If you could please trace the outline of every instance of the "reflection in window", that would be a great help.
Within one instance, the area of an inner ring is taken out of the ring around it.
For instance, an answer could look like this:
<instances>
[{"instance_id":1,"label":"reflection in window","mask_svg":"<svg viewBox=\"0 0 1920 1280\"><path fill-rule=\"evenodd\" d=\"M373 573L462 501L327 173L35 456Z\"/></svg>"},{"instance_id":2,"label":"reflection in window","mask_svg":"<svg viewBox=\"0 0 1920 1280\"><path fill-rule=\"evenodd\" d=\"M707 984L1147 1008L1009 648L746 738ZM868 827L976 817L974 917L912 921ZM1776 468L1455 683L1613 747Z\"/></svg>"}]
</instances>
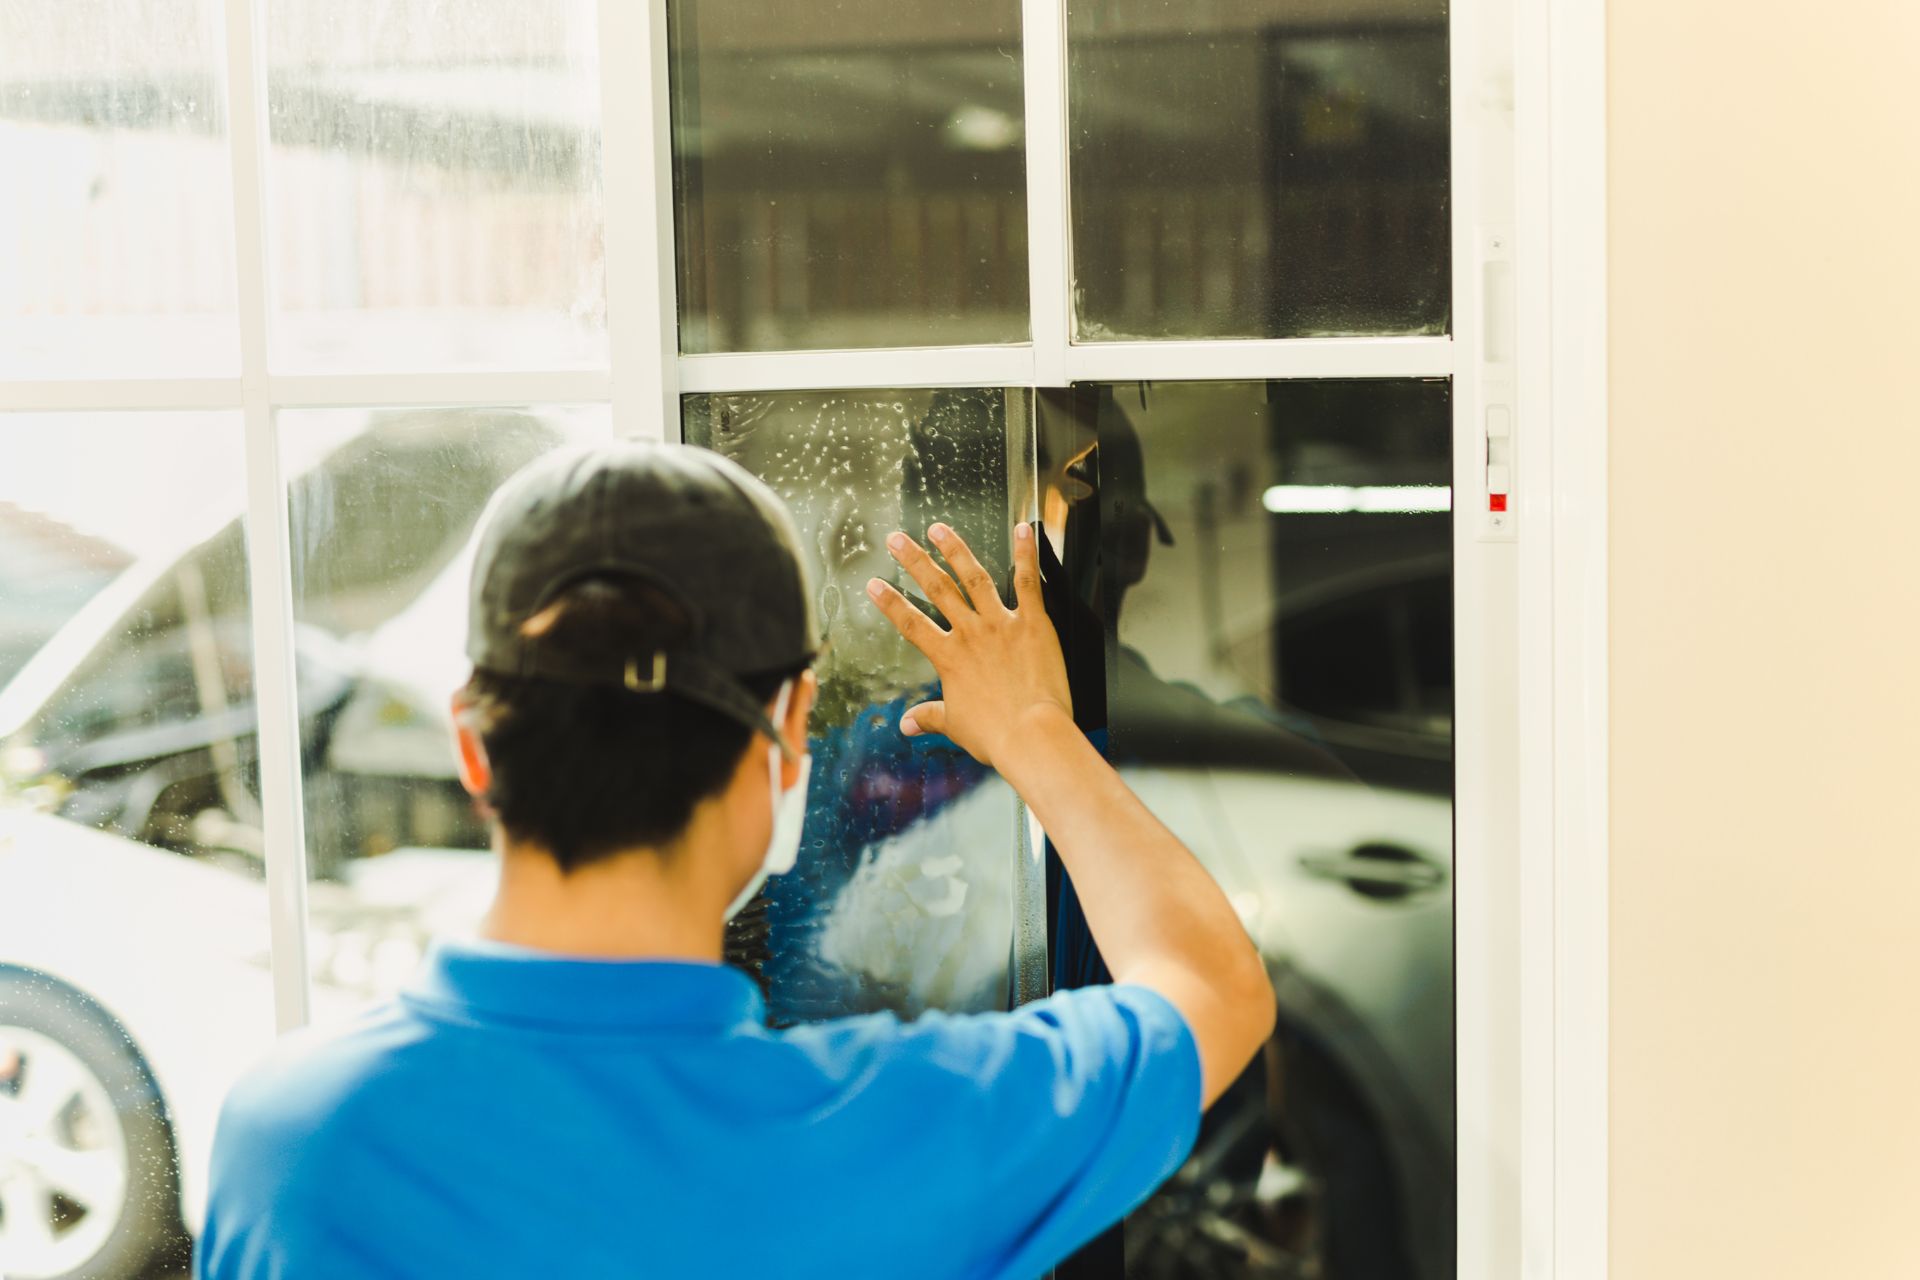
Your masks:
<instances>
[{"instance_id":1,"label":"reflection in window","mask_svg":"<svg viewBox=\"0 0 1920 1280\"><path fill-rule=\"evenodd\" d=\"M1449 90L1446 0L1385 0L1331 10L1278 0L1202 7L1159 0L1069 0L1069 112L1076 333L1081 340L1128 338L1272 338L1365 333L1439 333L1449 324Z\"/></svg>"},{"instance_id":2,"label":"reflection in window","mask_svg":"<svg viewBox=\"0 0 1920 1280\"><path fill-rule=\"evenodd\" d=\"M990 390L742 394L689 397L685 403L686 439L726 454L766 480L790 505L809 554L827 648L817 667L822 691L810 734L815 763L802 851L795 872L773 880L730 930L730 956L761 975L775 1021L799 1021L885 1007L909 1014L928 1008L1003 1008L1007 995L1015 802L1011 789L945 740L903 738L897 728L901 711L932 693L932 669L868 603L863 585L876 575L916 592L885 551L884 538L897 527L920 535L941 520L961 532L1006 586L1010 531L1030 482L1024 459L1030 412L1029 392Z\"/></svg>"},{"instance_id":3,"label":"reflection in window","mask_svg":"<svg viewBox=\"0 0 1920 1280\"><path fill-rule=\"evenodd\" d=\"M492 495L512 474L548 450L611 436L606 409L536 408L285 411L278 418L285 454L298 465L289 495L312 934L311 949L316 985L341 994L340 1005L388 993L411 975L431 934L469 929L484 907L492 888L487 826L455 775L448 700L469 673L464 651L472 532Z\"/></svg>"},{"instance_id":4,"label":"reflection in window","mask_svg":"<svg viewBox=\"0 0 1920 1280\"><path fill-rule=\"evenodd\" d=\"M269 0L267 10L272 170L276 365L299 369L520 367L555 368L606 363L597 55L592 0L516 5L484 0Z\"/></svg>"},{"instance_id":5,"label":"reflection in window","mask_svg":"<svg viewBox=\"0 0 1920 1280\"><path fill-rule=\"evenodd\" d=\"M1029 331L1020 6L1015 0L977 0L968 4L887 3L770 6L733 0L677 0L670 5L681 342L686 352L902 346L1025 341Z\"/></svg>"},{"instance_id":6,"label":"reflection in window","mask_svg":"<svg viewBox=\"0 0 1920 1280\"><path fill-rule=\"evenodd\" d=\"M265 1048L273 1032L264 887L251 875L258 846L257 808L244 546L230 521L241 505L240 415L213 413L0 414L0 631L8 654L0 670L0 1135L0 1264L11 1275L138 1274L183 1271L182 1186L203 1185L216 1107L237 1072Z\"/></svg>"},{"instance_id":7,"label":"reflection in window","mask_svg":"<svg viewBox=\"0 0 1920 1280\"><path fill-rule=\"evenodd\" d=\"M228 154L218 60L223 50L218 4L200 0L156 0L134 5L103 0L0 0L0 172L10 176L0 208L0 375L31 377L160 376L232 373L238 367Z\"/></svg>"},{"instance_id":8,"label":"reflection in window","mask_svg":"<svg viewBox=\"0 0 1920 1280\"><path fill-rule=\"evenodd\" d=\"M1077 670L1104 674L1075 688L1076 710L1141 797L1198 855L1233 900L1274 975L1282 1025L1265 1052L1206 1117L1195 1157L1123 1229L1082 1258L1080 1275L1135 1276L1452 1275L1452 1221L1450 398L1445 382L1313 382L1087 386L1043 398L1038 433L1039 489L1049 540L1065 564L1054 609ZM1055 982L1072 986L1104 974L1068 885L1056 883Z\"/></svg>"}]
</instances>

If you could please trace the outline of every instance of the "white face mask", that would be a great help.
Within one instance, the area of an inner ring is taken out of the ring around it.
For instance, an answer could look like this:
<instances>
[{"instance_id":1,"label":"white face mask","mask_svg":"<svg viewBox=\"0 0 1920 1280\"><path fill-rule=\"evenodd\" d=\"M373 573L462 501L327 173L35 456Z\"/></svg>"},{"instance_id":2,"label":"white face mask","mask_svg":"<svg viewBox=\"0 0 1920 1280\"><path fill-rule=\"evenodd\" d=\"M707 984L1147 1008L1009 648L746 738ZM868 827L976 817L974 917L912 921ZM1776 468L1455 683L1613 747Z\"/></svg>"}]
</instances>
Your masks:
<instances>
[{"instance_id":1,"label":"white face mask","mask_svg":"<svg viewBox=\"0 0 1920 1280\"><path fill-rule=\"evenodd\" d=\"M801 756L798 779L793 786L783 791L780 784L782 756L778 745L769 744L768 763L772 809L771 834L761 865L725 913L730 920L751 901L769 876L785 874L795 866L801 842L812 759L810 754ZM789 680L780 690L772 717L775 726L782 729L795 681Z\"/></svg>"}]
</instances>

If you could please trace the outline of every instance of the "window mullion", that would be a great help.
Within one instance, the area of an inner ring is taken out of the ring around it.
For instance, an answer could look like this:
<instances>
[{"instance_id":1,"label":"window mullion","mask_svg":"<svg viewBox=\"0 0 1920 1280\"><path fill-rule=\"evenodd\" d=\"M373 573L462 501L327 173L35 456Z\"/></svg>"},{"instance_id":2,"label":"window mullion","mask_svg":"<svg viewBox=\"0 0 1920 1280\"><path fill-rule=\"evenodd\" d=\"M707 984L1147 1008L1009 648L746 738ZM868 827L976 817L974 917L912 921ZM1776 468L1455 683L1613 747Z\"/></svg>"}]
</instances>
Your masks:
<instances>
[{"instance_id":1,"label":"window mullion","mask_svg":"<svg viewBox=\"0 0 1920 1280\"><path fill-rule=\"evenodd\" d=\"M885 389L912 387L1003 387L1031 385L1035 379L1034 350L1026 345L826 351L762 352L681 356L678 362L680 385L688 394L766 391Z\"/></svg>"},{"instance_id":2,"label":"window mullion","mask_svg":"<svg viewBox=\"0 0 1920 1280\"><path fill-rule=\"evenodd\" d=\"M1069 379L1071 265L1067 199L1068 157L1066 81L1065 0L1022 0L1022 22L1031 334L1035 384L1042 386L1065 386Z\"/></svg>"},{"instance_id":3,"label":"window mullion","mask_svg":"<svg viewBox=\"0 0 1920 1280\"><path fill-rule=\"evenodd\" d=\"M645 439L679 439L680 419L671 118L667 21L664 3L598 0L606 291L613 423L617 435Z\"/></svg>"},{"instance_id":4,"label":"window mullion","mask_svg":"<svg viewBox=\"0 0 1920 1280\"><path fill-rule=\"evenodd\" d=\"M220 411L243 407L243 388L238 378L221 378L95 379L0 381L0 412Z\"/></svg>"},{"instance_id":5,"label":"window mullion","mask_svg":"<svg viewBox=\"0 0 1920 1280\"><path fill-rule=\"evenodd\" d=\"M1068 382L1213 381L1336 378L1444 378L1454 373L1454 344L1449 336L1416 336L1242 340L1107 342L1072 345L1065 354Z\"/></svg>"},{"instance_id":6,"label":"window mullion","mask_svg":"<svg viewBox=\"0 0 1920 1280\"><path fill-rule=\"evenodd\" d=\"M1427 378L1451 376L1455 367L1454 341L1448 336L1113 342L1066 346L1050 357L1033 345L929 347L839 351L786 351L688 355L677 358L679 387L688 394L909 387L1050 386L1063 376L1066 382L1213 381L1331 378ZM1050 362L1056 373L1042 371Z\"/></svg>"},{"instance_id":7,"label":"window mullion","mask_svg":"<svg viewBox=\"0 0 1920 1280\"><path fill-rule=\"evenodd\" d=\"M1024 86L1030 305L1030 377L1035 387L1065 387L1070 381L1071 278L1068 191L1066 0L1022 0L1022 66ZM1013 866L1015 909L1010 967L1013 1001L1021 1003L1044 996L1050 988L1048 922L1045 911L1045 835L1022 801L1017 808ZM1029 423L1030 440L1037 437L1037 424ZM1016 519L1038 513L1016 512ZM1036 506L1039 480L1034 474Z\"/></svg>"},{"instance_id":8,"label":"window mullion","mask_svg":"<svg viewBox=\"0 0 1920 1280\"><path fill-rule=\"evenodd\" d=\"M259 771L264 826L272 975L277 1023L283 1032L304 1025L310 1018L306 896L306 858L293 632L290 542L285 491L268 376L267 120L264 0L225 0L227 113L231 155L245 450L247 536Z\"/></svg>"},{"instance_id":9,"label":"window mullion","mask_svg":"<svg viewBox=\"0 0 1920 1280\"><path fill-rule=\"evenodd\" d=\"M600 403L609 400L611 381L607 370L497 370L356 374L275 375L268 380L270 402L279 409L304 408L434 405L515 405Z\"/></svg>"}]
</instances>

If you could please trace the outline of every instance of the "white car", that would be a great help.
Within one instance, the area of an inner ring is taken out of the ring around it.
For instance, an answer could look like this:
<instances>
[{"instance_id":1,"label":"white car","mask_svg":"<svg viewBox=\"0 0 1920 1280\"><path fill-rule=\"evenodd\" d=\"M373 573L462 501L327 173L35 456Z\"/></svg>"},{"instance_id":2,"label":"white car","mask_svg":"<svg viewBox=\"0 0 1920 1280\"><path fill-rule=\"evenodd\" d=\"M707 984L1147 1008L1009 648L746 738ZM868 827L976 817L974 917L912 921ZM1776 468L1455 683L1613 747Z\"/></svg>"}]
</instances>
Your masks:
<instances>
[{"instance_id":1,"label":"white car","mask_svg":"<svg viewBox=\"0 0 1920 1280\"><path fill-rule=\"evenodd\" d=\"M208 1160L219 1106L234 1078L269 1046L274 1033L264 884L231 871L23 808L0 808L0 1275L19 1280L71 1277L130 1279L169 1259L185 1263L188 1230L204 1214ZM430 933L463 931L476 918L492 885L490 861L484 853L405 849L357 867L347 884L314 886L312 948L316 1021L336 1021L393 986L416 966Z\"/></svg>"},{"instance_id":2,"label":"white car","mask_svg":"<svg viewBox=\"0 0 1920 1280\"><path fill-rule=\"evenodd\" d=\"M0 1273L12 1277L135 1277L183 1237L183 1222L197 1221L204 1205L206 1164L217 1108L233 1075L267 1046L274 1032L263 885L166 852L24 809L0 810Z\"/></svg>"}]
</instances>

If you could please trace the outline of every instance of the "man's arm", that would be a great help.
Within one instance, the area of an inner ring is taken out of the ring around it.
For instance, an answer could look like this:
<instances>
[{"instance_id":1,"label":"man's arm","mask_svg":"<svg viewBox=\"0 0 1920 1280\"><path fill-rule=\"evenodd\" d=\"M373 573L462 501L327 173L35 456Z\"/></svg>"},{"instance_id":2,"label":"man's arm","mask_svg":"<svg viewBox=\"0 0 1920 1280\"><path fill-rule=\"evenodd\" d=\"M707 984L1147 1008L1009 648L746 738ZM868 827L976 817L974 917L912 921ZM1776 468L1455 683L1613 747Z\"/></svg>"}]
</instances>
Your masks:
<instances>
[{"instance_id":1,"label":"man's arm","mask_svg":"<svg viewBox=\"0 0 1920 1280\"><path fill-rule=\"evenodd\" d=\"M1032 526L1018 526L1015 543L1015 608L1005 607L990 576L954 531L936 523L929 535L959 579L958 583L903 533L888 539L892 553L950 622L944 630L890 586L875 578L868 593L905 638L929 658L941 679L943 699L911 708L902 719L903 733L942 733L1005 776L1040 819L1072 877L1088 923L1116 981L1150 987L1174 1005L1190 1026L1202 1059L1203 1107L1219 1096L1259 1050L1272 1031L1275 1008L1264 965L1224 894L1186 848L1151 814L1073 724L1061 646L1041 602L1038 554Z\"/></svg>"}]
</instances>

